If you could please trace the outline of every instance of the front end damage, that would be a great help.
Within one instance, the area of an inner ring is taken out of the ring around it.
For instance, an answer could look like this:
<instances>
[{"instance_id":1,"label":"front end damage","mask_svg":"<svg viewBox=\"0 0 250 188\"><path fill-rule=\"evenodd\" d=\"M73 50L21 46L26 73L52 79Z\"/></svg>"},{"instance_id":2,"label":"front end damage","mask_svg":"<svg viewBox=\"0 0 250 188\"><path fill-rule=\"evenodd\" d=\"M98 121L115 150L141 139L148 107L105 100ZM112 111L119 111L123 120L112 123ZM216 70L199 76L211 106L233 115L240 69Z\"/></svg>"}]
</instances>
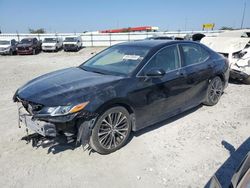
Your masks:
<instances>
[{"instance_id":1,"label":"front end damage","mask_svg":"<svg viewBox=\"0 0 250 188\"><path fill-rule=\"evenodd\" d=\"M230 78L232 79L241 81L247 84L250 84L250 39L248 35L243 35L245 32L242 31L243 34L239 31L231 33L231 32L224 33L224 35L216 37L205 37L200 41L215 51L221 54L225 57L228 58L230 66ZM240 33L241 35L235 37L235 33Z\"/></svg>"},{"instance_id":2,"label":"front end damage","mask_svg":"<svg viewBox=\"0 0 250 188\"><path fill-rule=\"evenodd\" d=\"M23 137L22 140L26 140L28 144L31 142L33 147L50 147L54 145L63 144L72 144L76 146L82 145L84 147L89 143L89 139L97 116L97 114L92 113L82 110L76 113L59 116L44 115L39 113L44 106L37 104L20 99L14 95L14 101L17 102L18 110L18 124L19 128L24 127L27 135Z\"/></svg>"},{"instance_id":3,"label":"front end damage","mask_svg":"<svg viewBox=\"0 0 250 188\"><path fill-rule=\"evenodd\" d=\"M244 82L248 84L250 84L250 47L248 47L238 52L236 52L231 55L231 67L230 76L232 79L236 79Z\"/></svg>"}]
</instances>

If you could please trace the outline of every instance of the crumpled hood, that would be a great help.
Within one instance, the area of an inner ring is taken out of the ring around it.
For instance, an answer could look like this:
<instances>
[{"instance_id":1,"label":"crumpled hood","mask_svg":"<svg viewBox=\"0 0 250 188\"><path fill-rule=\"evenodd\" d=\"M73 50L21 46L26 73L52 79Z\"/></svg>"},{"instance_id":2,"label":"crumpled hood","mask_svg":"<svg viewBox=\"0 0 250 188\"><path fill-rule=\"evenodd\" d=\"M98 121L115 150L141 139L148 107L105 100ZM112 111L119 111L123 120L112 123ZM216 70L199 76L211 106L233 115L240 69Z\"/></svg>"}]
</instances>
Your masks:
<instances>
[{"instance_id":1,"label":"crumpled hood","mask_svg":"<svg viewBox=\"0 0 250 188\"><path fill-rule=\"evenodd\" d=\"M246 38L228 37L205 37L201 39L201 43L202 43L206 45L215 51L221 53L231 53L238 52L245 48L248 43L250 42L250 38Z\"/></svg>"},{"instance_id":2,"label":"crumpled hood","mask_svg":"<svg viewBox=\"0 0 250 188\"><path fill-rule=\"evenodd\" d=\"M19 89L16 94L18 98L35 103L40 104L47 106L69 105L73 103L80 103L90 99L90 98L94 97L97 92L106 87L112 85L112 83L121 79L123 77L108 75L104 75L96 73L90 72L85 71L77 67L73 67L49 73L34 79L30 81Z\"/></svg>"}]
</instances>

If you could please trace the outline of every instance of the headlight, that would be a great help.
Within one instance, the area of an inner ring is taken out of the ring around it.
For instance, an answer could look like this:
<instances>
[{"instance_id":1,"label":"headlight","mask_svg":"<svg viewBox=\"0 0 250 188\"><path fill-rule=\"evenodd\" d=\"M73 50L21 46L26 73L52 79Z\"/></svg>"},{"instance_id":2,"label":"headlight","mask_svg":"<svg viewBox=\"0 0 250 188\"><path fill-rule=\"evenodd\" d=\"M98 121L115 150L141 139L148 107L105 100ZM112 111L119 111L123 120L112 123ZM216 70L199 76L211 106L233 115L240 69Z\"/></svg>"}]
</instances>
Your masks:
<instances>
[{"instance_id":1,"label":"headlight","mask_svg":"<svg viewBox=\"0 0 250 188\"><path fill-rule=\"evenodd\" d=\"M70 114L78 112L82 110L86 105L90 102L83 102L85 103L81 103L76 105L64 106L52 107L48 107L41 111L43 112L40 113L45 113L50 115L53 116L57 116Z\"/></svg>"}]
</instances>

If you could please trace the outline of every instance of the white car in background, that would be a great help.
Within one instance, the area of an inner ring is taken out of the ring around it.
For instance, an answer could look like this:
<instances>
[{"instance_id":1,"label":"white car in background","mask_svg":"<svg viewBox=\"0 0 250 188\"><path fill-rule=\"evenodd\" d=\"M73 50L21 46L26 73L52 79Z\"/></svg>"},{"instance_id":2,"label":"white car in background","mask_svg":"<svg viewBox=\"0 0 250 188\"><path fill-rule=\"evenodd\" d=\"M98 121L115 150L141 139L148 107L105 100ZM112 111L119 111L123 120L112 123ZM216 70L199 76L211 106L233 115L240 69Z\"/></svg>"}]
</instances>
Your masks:
<instances>
[{"instance_id":1,"label":"white car in background","mask_svg":"<svg viewBox=\"0 0 250 188\"><path fill-rule=\"evenodd\" d=\"M3 55L7 54L10 55L16 54L16 52L17 44L18 44L16 40L14 39L8 40L10 39L0 39L0 54Z\"/></svg>"},{"instance_id":2,"label":"white car in background","mask_svg":"<svg viewBox=\"0 0 250 188\"><path fill-rule=\"evenodd\" d=\"M42 43L42 50L45 51L55 51L57 52L59 50L63 47L63 42L62 38L58 37L48 37L44 38L44 39Z\"/></svg>"},{"instance_id":3,"label":"white car in background","mask_svg":"<svg viewBox=\"0 0 250 188\"><path fill-rule=\"evenodd\" d=\"M250 31L249 29L247 30L241 30L229 31L221 33L216 37L205 37L201 39L201 43L205 44L206 45L215 51L221 54L227 58L228 58L230 66L230 78L235 79L241 81L246 84L250 84Z\"/></svg>"},{"instance_id":4,"label":"white car in background","mask_svg":"<svg viewBox=\"0 0 250 188\"><path fill-rule=\"evenodd\" d=\"M79 51L82 47L82 41L81 36L69 36L65 37L65 39L63 43L63 47L64 51Z\"/></svg>"}]
</instances>

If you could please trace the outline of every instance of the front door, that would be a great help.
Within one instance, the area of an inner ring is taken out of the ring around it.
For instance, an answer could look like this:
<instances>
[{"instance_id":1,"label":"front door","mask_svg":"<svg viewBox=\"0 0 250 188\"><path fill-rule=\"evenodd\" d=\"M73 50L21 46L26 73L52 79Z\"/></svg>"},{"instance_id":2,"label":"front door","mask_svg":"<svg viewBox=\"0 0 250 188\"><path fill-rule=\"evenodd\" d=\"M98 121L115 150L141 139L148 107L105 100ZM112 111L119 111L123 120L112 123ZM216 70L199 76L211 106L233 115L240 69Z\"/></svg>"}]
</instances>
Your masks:
<instances>
[{"instance_id":1,"label":"front door","mask_svg":"<svg viewBox=\"0 0 250 188\"><path fill-rule=\"evenodd\" d=\"M137 90L131 93L129 97L131 101L135 104L136 112L136 121L137 129L139 129L163 120L169 117L178 113L178 110L185 102L186 81L180 69L181 63L179 50L177 45L172 45L170 46L164 47L154 55L144 67L138 74L137 81ZM151 69L160 69L165 71L165 75L161 77L151 77L146 75Z\"/></svg>"}]
</instances>

